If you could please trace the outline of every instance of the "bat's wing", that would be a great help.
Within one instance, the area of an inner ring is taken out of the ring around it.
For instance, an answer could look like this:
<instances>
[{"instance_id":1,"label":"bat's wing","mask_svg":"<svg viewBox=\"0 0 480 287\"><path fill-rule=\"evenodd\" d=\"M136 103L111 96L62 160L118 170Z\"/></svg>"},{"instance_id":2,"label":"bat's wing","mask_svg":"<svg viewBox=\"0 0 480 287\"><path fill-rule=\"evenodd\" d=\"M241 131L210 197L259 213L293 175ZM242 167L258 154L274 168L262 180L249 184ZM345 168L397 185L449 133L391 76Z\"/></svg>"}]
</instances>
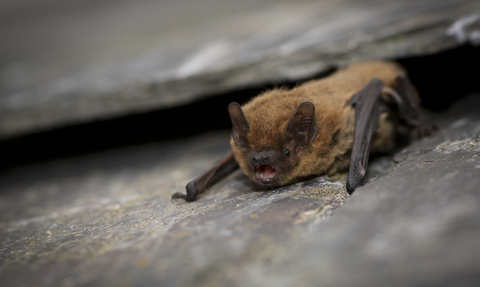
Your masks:
<instances>
[{"instance_id":1,"label":"bat's wing","mask_svg":"<svg viewBox=\"0 0 480 287\"><path fill-rule=\"evenodd\" d=\"M353 142L351 159L346 187L350 195L358 186L362 185L367 168L370 146L370 142L373 134L377 127L380 114L388 109L408 130L410 139L416 139L430 134L438 128L434 125L427 125L424 120L421 113L418 96L415 89L405 74L400 74L396 79L394 90L389 87L385 87L382 81L377 78L373 78L363 89L353 96L349 103L356 108L355 117L354 138ZM383 100L381 96L382 92L389 96L387 102Z\"/></svg>"},{"instance_id":2,"label":"bat's wing","mask_svg":"<svg viewBox=\"0 0 480 287\"><path fill-rule=\"evenodd\" d=\"M216 164L209 170L204 174L196 178L187 184L186 189L186 195L178 192L172 195L172 200L177 199L183 199L188 202L196 200L197 196L209 187L227 176L237 169L239 167L237 162L235 160L233 153L229 153L229 154Z\"/></svg>"},{"instance_id":3,"label":"bat's wing","mask_svg":"<svg viewBox=\"0 0 480 287\"><path fill-rule=\"evenodd\" d=\"M355 108L355 119L354 136L351 159L346 187L348 192L352 193L358 186L362 185L364 176L365 176L367 167L370 147L370 143L372 136L376 129L378 123L381 110L381 93L384 86L383 82L377 78L373 78L362 90L355 94L350 102Z\"/></svg>"}]
</instances>

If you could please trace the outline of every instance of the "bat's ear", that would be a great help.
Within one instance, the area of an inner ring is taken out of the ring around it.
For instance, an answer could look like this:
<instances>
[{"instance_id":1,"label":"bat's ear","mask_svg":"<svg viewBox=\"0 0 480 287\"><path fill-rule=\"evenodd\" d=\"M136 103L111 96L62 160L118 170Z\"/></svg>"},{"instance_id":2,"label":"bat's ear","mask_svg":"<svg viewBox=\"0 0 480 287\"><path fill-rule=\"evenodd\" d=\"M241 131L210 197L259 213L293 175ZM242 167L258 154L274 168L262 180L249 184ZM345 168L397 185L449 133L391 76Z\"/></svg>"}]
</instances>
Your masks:
<instances>
[{"instance_id":1,"label":"bat's ear","mask_svg":"<svg viewBox=\"0 0 480 287\"><path fill-rule=\"evenodd\" d=\"M248 142L247 135L250 129L250 125L243 111L238 103L233 102L229 104L228 109L233 126L232 135L236 144L242 147L248 147Z\"/></svg>"},{"instance_id":2,"label":"bat's ear","mask_svg":"<svg viewBox=\"0 0 480 287\"><path fill-rule=\"evenodd\" d=\"M315 125L315 108L313 104L309 102L302 102L299 106L285 127L285 132L288 138L293 139L297 148L303 148L311 144L317 133L317 128Z\"/></svg>"}]
</instances>

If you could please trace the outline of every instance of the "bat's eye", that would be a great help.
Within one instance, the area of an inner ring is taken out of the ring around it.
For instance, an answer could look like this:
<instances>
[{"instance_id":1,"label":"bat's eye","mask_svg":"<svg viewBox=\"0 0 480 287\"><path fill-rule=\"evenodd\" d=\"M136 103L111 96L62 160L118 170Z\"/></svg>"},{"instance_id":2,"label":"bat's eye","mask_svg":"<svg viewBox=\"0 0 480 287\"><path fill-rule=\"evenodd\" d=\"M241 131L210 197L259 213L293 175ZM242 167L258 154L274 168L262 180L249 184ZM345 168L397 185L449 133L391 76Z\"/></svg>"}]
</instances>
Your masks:
<instances>
[{"instance_id":1,"label":"bat's eye","mask_svg":"<svg viewBox=\"0 0 480 287\"><path fill-rule=\"evenodd\" d=\"M285 149L284 153L287 157L288 156L290 155L290 151L287 149Z\"/></svg>"}]
</instances>

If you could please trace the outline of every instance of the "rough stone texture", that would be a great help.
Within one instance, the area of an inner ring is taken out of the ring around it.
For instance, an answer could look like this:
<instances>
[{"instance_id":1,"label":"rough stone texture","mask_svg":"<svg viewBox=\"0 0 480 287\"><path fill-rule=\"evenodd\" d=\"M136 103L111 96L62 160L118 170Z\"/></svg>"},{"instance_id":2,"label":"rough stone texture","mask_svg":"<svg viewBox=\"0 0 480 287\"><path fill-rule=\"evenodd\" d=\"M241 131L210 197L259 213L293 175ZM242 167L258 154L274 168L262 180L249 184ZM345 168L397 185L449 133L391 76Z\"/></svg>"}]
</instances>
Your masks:
<instances>
[{"instance_id":1,"label":"rough stone texture","mask_svg":"<svg viewBox=\"0 0 480 287\"><path fill-rule=\"evenodd\" d=\"M476 0L397 0L393 1L371 0L364 1L348 0L315 1L311 0L255 1L192 0L160 1L147 0L135 1L61 1L43 0L28 4L24 1L0 1L0 38L5 39L0 47L0 140L64 126L176 106L235 89L307 78L326 70L332 66L344 65L350 62L375 58L394 58L433 53L469 42L474 45L480 44L480 2Z\"/></svg>"},{"instance_id":2,"label":"rough stone texture","mask_svg":"<svg viewBox=\"0 0 480 287\"><path fill-rule=\"evenodd\" d=\"M257 191L248 179L239 172L220 182L194 203L170 203L170 195L177 191L182 191L187 181L209 166L217 158L228 150L228 133L216 132L187 140L145 145L17 168L0 175L0 282L6 286L330 286L477 286L480 279L480 192L480 94L462 100L445 113L432 116L442 129L433 136L413 143L393 156L379 159L370 169L378 176L349 197L344 190L344 178L319 178L267 192Z\"/></svg>"}]
</instances>

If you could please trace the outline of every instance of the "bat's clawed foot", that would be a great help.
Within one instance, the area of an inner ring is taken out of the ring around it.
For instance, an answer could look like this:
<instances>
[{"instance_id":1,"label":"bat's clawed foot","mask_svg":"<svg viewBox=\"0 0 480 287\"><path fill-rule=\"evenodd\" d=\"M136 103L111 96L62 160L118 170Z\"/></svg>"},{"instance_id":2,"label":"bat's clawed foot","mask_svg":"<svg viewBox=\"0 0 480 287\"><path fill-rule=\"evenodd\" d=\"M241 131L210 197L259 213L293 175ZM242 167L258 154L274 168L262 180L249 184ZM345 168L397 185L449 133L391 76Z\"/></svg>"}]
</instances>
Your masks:
<instances>
[{"instance_id":1,"label":"bat's clawed foot","mask_svg":"<svg viewBox=\"0 0 480 287\"><path fill-rule=\"evenodd\" d=\"M429 136L439 129L437 125L429 125L425 124L420 126L419 126L411 130L409 134L409 138L411 141L419 139L424 137Z\"/></svg>"}]
</instances>

